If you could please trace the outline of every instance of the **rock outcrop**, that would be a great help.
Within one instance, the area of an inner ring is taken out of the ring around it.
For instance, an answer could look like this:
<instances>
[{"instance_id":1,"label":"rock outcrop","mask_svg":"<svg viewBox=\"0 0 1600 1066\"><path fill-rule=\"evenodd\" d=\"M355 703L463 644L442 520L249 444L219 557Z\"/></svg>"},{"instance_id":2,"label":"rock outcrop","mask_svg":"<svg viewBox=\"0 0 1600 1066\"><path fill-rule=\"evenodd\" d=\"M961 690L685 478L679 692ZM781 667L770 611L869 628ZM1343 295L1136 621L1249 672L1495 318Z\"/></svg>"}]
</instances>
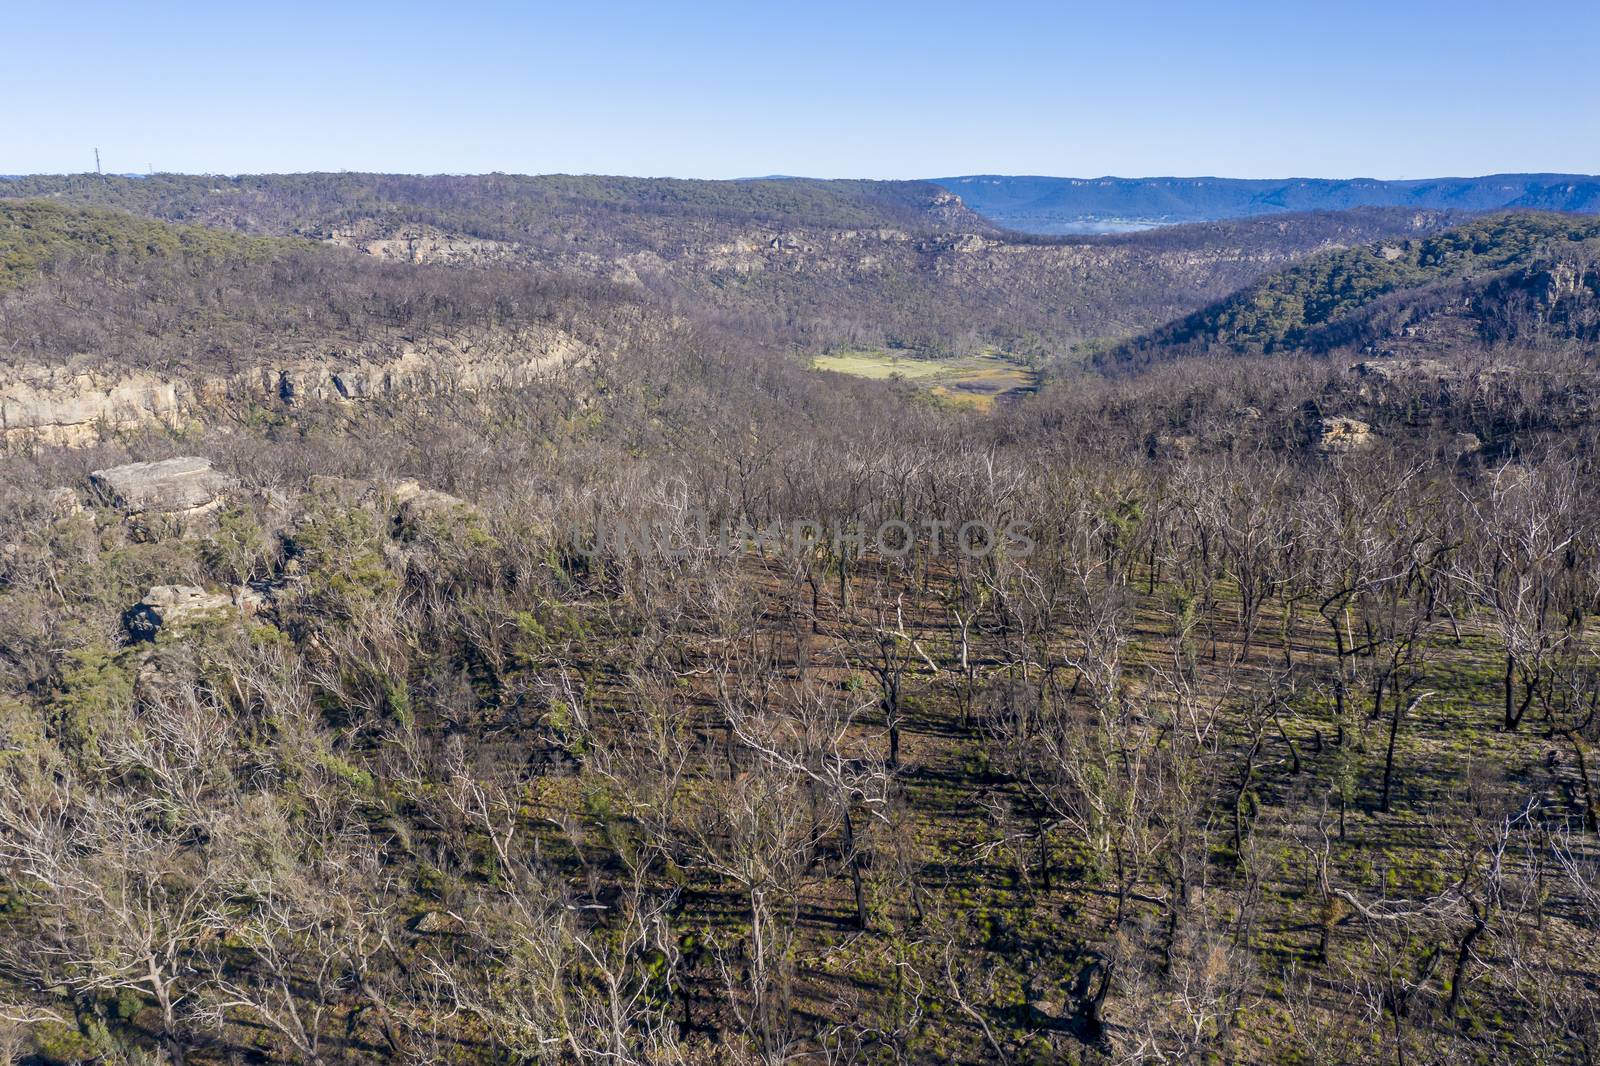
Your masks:
<instances>
[{"instance_id":1,"label":"rock outcrop","mask_svg":"<svg viewBox=\"0 0 1600 1066\"><path fill-rule=\"evenodd\" d=\"M153 640L160 631L201 621L235 609L235 599L227 594L210 592L195 586L164 585L151 588L140 602L125 614L124 623L130 637L136 640Z\"/></svg>"},{"instance_id":2,"label":"rock outcrop","mask_svg":"<svg viewBox=\"0 0 1600 1066\"><path fill-rule=\"evenodd\" d=\"M320 499L331 500L347 506L354 506L364 502L375 494L376 488L371 481L331 475L316 474L309 477L307 487L312 496Z\"/></svg>"},{"instance_id":3,"label":"rock outcrop","mask_svg":"<svg viewBox=\"0 0 1600 1066\"><path fill-rule=\"evenodd\" d=\"M135 463L96 471L91 474L91 482L108 504L125 515L131 532L148 537L189 532L223 505L226 494L238 486L233 479L213 469L211 460L199 457L179 457L160 461Z\"/></svg>"},{"instance_id":4,"label":"rock outcrop","mask_svg":"<svg viewBox=\"0 0 1600 1066\"><path fill-rule=\"evenodd\" d=\"M414 263L477 264L507 260L517 254L516 246L504 242L448 233L435 227L415 225L387 231L373 219L364 219L353 225L326 231L318 236L326 243L350 249L381 260Z\"/></svg>"},{"instance_id":5,"label":"rock outcrop","mask_svg":"<svg viewBox=\"0 0 1600 1066\"><path fill-rule=\"evenodd\" d=\"M1321 419L1316 425L1316 448L1324 454L1340 454L1364 450L1373 444L1376 438L1368 423L1349 417L1335 416Z\"/></svg>"},{"instance_id":6,"label":"rock outcrop","mask_svg":"<svg viewBox=\"0 0 1600 1066\"><path fill-rule=\"evenodd\" d=\"M403 496L396 496L399 507L395 520L396 529L403 534L414 534L430 524L456 515L465 517L478 514L477 509L462 499L438 490L428 489L418 489Z\"/></svg>"},{"instance_id":7,"label":"rock outcrop","mask_svg":"<svg viewBox=\"0 0 1600 1066\"><path fill-rule=\"evenodd\" d=\"M587 357L591 351L562 330L526 329L511 333L448 340L407 341L388 350L331 352L307 357L281 360L229 374L202 374L170 379L143 371L125 375L77 373L39 368L0 372L0 443L27 440L51 445L80 446L96 442L102 435L153 423L177 426L230 402L277 403L292 407L315 401L354 403L380 398L395 398L520 387Z\"/></svg>"},{"instance_id":8,"label":"rock outcrop","mask_svg":"<svg viewBox=\"0 0 1600 1066\"><path fill-rule=\"evenodd\" d=\"M409 927L413 932L424 935L436 935L448 933L460 928L462 920L451 912L436 910L429 910L416 915L409 923Z\"/></svg>"},{"instance_id":9,"label":"rock outcrop","mask_svg":"<svg viewBox=\"0 0 1600 1066\"><path fill-rule=\"evenodd\" d=\"M1440 395L1460 385L1469 377L1464 370L1437 359L1422 357L1388 357L1367 360L1349 367L1356 378L1353 392L1366 402L1380 402L1391 396L1396 389L1403 389L1417 395Z\"/></svg>"},{"instance_id":10,"label":"rock outcrop","mask_svg":"<svg viewBox=\"0 0 1600 1066\"><path fill-rule=\"evenodd\" d=\"M387 501L397 507L403 506L416 497L431 490L425 490L418 481L412 478L376 481L321 474L309 476L308 487L311 495L321 499L335 501L345 506L367 506ZM462 501L435 491L434 496L445 498L458 504Z\"/></svg>"},{"instance_id":11,"label":"rock outcrop","mask_svg":"<svg viewBox=\"0 0 1600 1066\"><path fill-rule=\"evenodd\" d=\"M1427 379L1445 381L1454 381L1464 376L1462 372L1442 361L1429 358L1392 358L1367 360L1354 365L1350 368L1357 376L1381 384L1387 384L1410 380Z\"/></svg>"},{"instance_id":12,"label":"rock outcrop","mask_svg":"<svg viewBox=\"0 0 1600 1066\"><path fill-rule=\"evenodd\" d=\"M134 463L92 472L91 479L96 487L107 494L111 505L128 514L158 513L180 515L216 506L224 493L236 485L232 479L214 469L211 460L200 457L178 457L159 461Z\"/></svg>"},{"instance_id":13,"label":"rock outcrop","mask_svg":"<svg viewBox=\"0 0 1600 1066\"><path fill-rule=\"evenodd\" d=\"M84 509L75 490L64 486L51 490L47 497L53 517L59 520L71 518L79 514L83 513Z\"/></svg>"}]
</instances>

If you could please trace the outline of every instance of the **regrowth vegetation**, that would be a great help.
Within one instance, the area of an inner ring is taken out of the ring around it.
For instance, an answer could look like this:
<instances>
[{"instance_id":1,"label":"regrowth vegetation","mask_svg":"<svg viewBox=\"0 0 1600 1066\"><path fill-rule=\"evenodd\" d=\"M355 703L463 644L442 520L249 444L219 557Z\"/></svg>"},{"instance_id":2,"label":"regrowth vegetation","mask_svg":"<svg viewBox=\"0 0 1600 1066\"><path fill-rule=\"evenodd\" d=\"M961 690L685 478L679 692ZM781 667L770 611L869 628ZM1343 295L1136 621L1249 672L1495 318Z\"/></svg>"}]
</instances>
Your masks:
<instances>
[{"instance_id":1,"label":"regrowth vegetation","mask_svg":"<svg viewBox=\"0 0 1600 1066\"><path fill-rule=\"evenodd\" d=\"M1353 342L1386 298L1398 294L1407 306L1419 303L1419 289L1448 289L1464 302L1473 297L1460 283L1475 283L1474 290L1496 285L1503 300L1507 284L1533 280L1550 287L1550 275L1564 268L1575 275L1567 282L1574 294L1592 300L1600 291L1595 265L1600 256L1600 220L1539 212L1490 216L1425 237L1331 252L1266 278L1215 304L1130 343L1120 355L1136 359L1147 353L1220 348L1235 352L1323 351Z\"/></svg>"},{"instance_id":2,"label":"regrowth vegetation","mask_svg":"<svg viewBox=\"0 0 1600 1066\"><path fill-rule=\"evenodd\" d=\"M157 240L128 215L22 203L5 209L55 234L0 304L0 343L17 367L44 376L87 355L181 373L275 367L283 349L499 339L511 351L547 327L582 340L584 357L515 382L441 381L369 394L225 388L189 397L182 421L100 425L68 450L9 433L0 460L0 1057L57 1063L395 1062L637 1064L1590 1062L1600 1044L1600 524L1596 369L1578 270L1537 303L1538 332L1396 334L1430 359L1320 348L1246 355L1177 338L1136 375L1052 371L1035 392L981 414L933 402L905 383L823 373L716 300L530 267L528 261L382 262L347 249L179 231ZM1579 262L1590 233L1569 219L1499 218L1328 261L1255 290L1301 294L1296 329L1383 303L1387 323L1456 321L1431 286ZM133 492L122 463L209 458L204 493ZM917 355L984 350L933 319ZM903 306L904 293L874 289L849 307ZM831 290L813 259L791 271L812 292Z\"/></svg>"}]
</instances>

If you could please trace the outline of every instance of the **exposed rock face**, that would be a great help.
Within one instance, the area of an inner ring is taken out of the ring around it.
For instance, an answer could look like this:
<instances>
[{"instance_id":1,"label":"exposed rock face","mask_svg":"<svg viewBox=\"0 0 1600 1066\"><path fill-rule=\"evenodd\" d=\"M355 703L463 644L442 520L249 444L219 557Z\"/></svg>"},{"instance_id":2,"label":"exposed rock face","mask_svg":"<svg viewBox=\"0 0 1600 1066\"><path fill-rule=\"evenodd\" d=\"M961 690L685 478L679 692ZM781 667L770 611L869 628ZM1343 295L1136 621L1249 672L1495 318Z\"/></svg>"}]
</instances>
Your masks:
<instances>
[{"instance_id":1,"label":"exposed rock face","mask_svg":"<svg viewBox=\"0 0 1600 1066\"><path fill-rule=\"evenodd\" d=\"M568 334L556 329L528 329L510 333L450 340L408 341L390 350L334 352L280 361L229 375L196 375L175 380L142 372L122 376L29 369L0 375L0 444L23 440L78 447L98 440L103 429L112 431L155 422L174 425L232 399L300 405L309 401L357 402L378 398L481 391L525 385L554 370L583 361L591 351Z\"/></svg>"},{"instance_id":2,"label":"exposed rock face","mask_svg":"<svg viewBox=\"0 0 1600 1066\"><path fill-rule=\"evenodd\" d=\"M567 336L521 337L516 344L495 347L447 344L408 346L386 357L372 358L353 353L303 361L261 370L260 389L268 398L293 406L309 401L358 402L382 397L475 391L525 385L543 373L582 358L583 350Z\"/></svg>"},{"instance_id":3,"label":"exposed rock face","mask_svg":"<svg viewBox=\"0 0 1600 1066\"><path fill-rule=\"evenodd\" d=\"M927 203L925 210L940 226L947 229L972 227L976 224L986 229L991 228L985 218L967 206L959 196L942 189Z\"/></svg>"},{"instance_id":4,"label":"exposed rock face","mask_svg":"<svg viewBox=\"0 0 1600 1066\"><path fill-rule=\"evenodd\" d=\"M1465 370L1434 358L1389 356L1383 358L1371 359L1352 365L1349 370L1354 374L1353 394L1365 402L1374 403L1388 402L1398 394L1420 397L1443 397L1462 387L1469 377Z\"/></svg>"},{"instance_id":5,"label":"exposed rock face","mask_svg":"<svg viewBox=\"0 0 1600 1066\"><path fill-rule=\"evenodd\" d=\"M235 485L234 480L213 469L211 460L199 457L179 457L160 461L134 463L93 472L90 477L96 487L108 494L111 504L129 515L156 512L167 514L184 514L218 505L223 494Z\"/></svg>"},{"instance_id":6,"label":"exposed rock face","mask_svg":"<svg viewBox=\"0 0 1600 1066\"><path fill-rule=\"evenodd\" d=\"M1426 358L1408 359L1396 358L1394 359L1367 360L1350 367L1359 376L1385 384L1408 379L1429 378L1443 380L1450 380L1462 376L1458 370L1439 360Z\"/></svg>"},{"instance_id":7,"label":"exposed rock face","mask_svg":"<svg viewBox=\"0 0 1600 1066\"><path fill-rule=\"evenodd\" d=\"M151 588L140 602L127 612L124 623L131 638L138 640L153 640L160 630L190 624L235 608L234 598L227 594L208 592L201 588L192 586L163 585Z\"/></svg>"},{"instance_id":8,"label":"exposed rock face","mask_svg":"<svg viewBox=\"0 0 1600 1066\"><path fill-rule=\"evenodd\" d=\"M419 489L401 499L396 521L397 527L402 531L414 532L430 520L447 516L459 510L466 512L476 511L470 504L450 494L431 489Z\"/></svg>"},{"instance_id":9,"label":"exposed rock face","mask_svg":"<svg viewBox=\"0 0 1600 1066\"><path fill-rule=\"evenodd\" d=\"M131 532L148 537L171 533L184 534L223 505L225 494L237 486L233 479L213 469L210 459L196 457L181 457L155 462L142 462L96 471L91 474L92 483L111 505L127 515Z\"/></svg>"},{"instance_id":10,"label":"exposed rock face","mask_svg":"<svg viewBox=\"0 0 1600 1066\"><path fill-rule=\"evenodd\" d=\"M52 514L56 519L63 519L70 518L82 513L84 509L75 491L69 487L61 487L51 491L48 496Z\"/></svg>"},{"instance_id":11,"label":"exposed rock face","mask_svg":"<svg viewBox=\"0 0 1600 1066\"><path fill-rule=\"evenodd\" d=\"M1153 458L1187 458L1193 454L1200 441L1194 435L1156 434L1147 441L1147 453Z\"/></svg>"},{"instance_id":12,"label":"exposed rock face","mask_svg":"<svg viewBox=\"0 0 1600 1066\"><path fill-rule=\"evenodd\" d=\"M398 231L386 232L374 220L364 219L354 225L329 231L320 235L326 243L355 250L382 260L416 263L477 263L507 259L516 253L515 247L504 242L446 233L432 226L410 226Z\"/></svg>"},{"instance_id":13,"label":"exposed rock face","mask_svg":"<svg viewBox=\"0 0 1600 1066\"><path fill-rule=\"evenodd\" d=\"M175 425L180 413L179 389L176 383L143 373L113 380L97 374L52 374L40 371L10 382L0 382L0 442L26 437L48 444L75 446L95 441L103 428L113 430L144 422L159 421Z\"/></svg>"},{"instance_id":14,"label":"exposed rock face","mask_svg":"<svg viewBox=\"0 0 1600 1066\"><path fill-rule=\"evenodd\" d=\"M375 492L375 487L371 481L321 474L309 476L308 489L313 496L334 500L349 507L363 502Z\"/></svg>"},{"instance_id":15,"label":"exposed rock face","mask_svg":"<svg viewBox=\"0 0 1600 1066\"><path fill-rule=\"evenodd\" d=\"M1341 416L1322 418L1317 424L1317 449L1324 454L1340 454L1362 450L1372 445L1376 439L1370 425L1357 419Z\"/></svg>"},{"instance_id":16,"label":"exposed rock face","mask_svg":"<svg viewBox=\"0 0 1600 1066\"><path fill-rule=\"evenodd\" d=\"M1363 361L1350 367L1361 381L1360 390L1367 395L1374 394L1385 386L1398 384L1423 385L1448 385L1462 380L1466 375L1463 371L1440 360L1428 358L1387 358Z\"/></svg>"}]
</instances>

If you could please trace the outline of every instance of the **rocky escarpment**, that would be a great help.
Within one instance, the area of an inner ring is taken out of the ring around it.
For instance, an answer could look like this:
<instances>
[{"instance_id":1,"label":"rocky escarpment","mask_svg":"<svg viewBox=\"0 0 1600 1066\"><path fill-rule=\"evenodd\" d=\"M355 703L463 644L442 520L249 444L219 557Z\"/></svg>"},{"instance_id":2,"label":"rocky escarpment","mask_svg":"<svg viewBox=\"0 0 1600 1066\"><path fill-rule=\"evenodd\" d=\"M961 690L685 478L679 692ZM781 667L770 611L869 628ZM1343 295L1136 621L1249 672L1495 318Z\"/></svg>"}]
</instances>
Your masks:
<instances>
[{"instance_id":1,"label":"rocky escarpment","mask_svg":"<svg viewBox=\"0 0 1600 1066\"><path fill-rule=\"evenodd\" d=\"M448 233L434 226L414 225L386 229L372 220L361 220L353 224L330 229L312 235L317 239L336 246L355 250L378 259L418 264L427 263L457 264L497 262L515 258L518 253L517 247L507 242Z\"/></svg>"},{"instance_id":2,"label":"rocky escarpment","mask_svg":"<svg viewBox=\"0 0 1600 1066\"><path fill-rule=\"evenodd\" d=\"M276 361L233 375L167 376L148 371L121 373L109 370L26 367L0 372L0 444L29 442L78 447L120 430L153 423L175 426L232 402L274 403L292 406L314 401L342 402L518 387L591 356L592 348L557 330L522 330L513 335L410 343L388 353L341 352Z\"/></svg>"},{"instance_id":3,"label":"rocky escarpment","mask_svg":"<svg viewBox=\"0 0 1600 1066\"><path fill-rule=\"evenodd\" d=\"M666 295L670 302L765 325L806 347L906 343L916 347L993 344L1016 352L1022 340L1039 356L1083 340L1123 335L1192 312L1272 270L1316 251L1431 231L1445 223L1443 216L1407 212L1362 214L1344 218L1296 218L1189 227L1117 239L1032 240L997 231L971 215L957 198L945 194L922 207L914 224L885 216L880 224L827 225L807 216L743 218L708 213L659 217L637 212L599 224L587 216L505 232L499 240L485 240L468 225L460 230L371 215L313 235L377 258L431 264L532 267L542 272L597 278Z\"/></svg>"},{"instance_id":4,"label":"rocky escarpment","mask_svg":"<svg viewBox=\"0 0 1600 1066\"><path fill-rule=\"evenodd\" d=\"M70 373L44 370L17 371L9 382L0 376L0 442L27 438L45 444L76 445L97 439L103 431L143 422L178 423L183 407L180 397L181 383L152 374L113 375L101 372Z\"/></svg>"},{"instance_id":5,"label":"rocky escarpment","mask_svg":"<svg viewBox=\"0 0 1600 1066\"><path fill-rule=\"evenodd\" d=\"M479 342L459 341L406 346L388 358L377 359L353 357L299 360L285 365L262 367L257 381L261 393L291 405L312 400L355 402L377 398L519 387L555 370L575 364L593 353L587 346L558 331L541 332L525 331L513 338L497 338Z\"/></svg>"},{"instance_id":6,"label":"rocky escarpment","mask_svg":"<svg viewBox=\"0 0 1600 1066\"><path fill-rule=\"evenodd\" d=\"M518 261L557 271L595 276L626 283L699 282L721 288L731 275L799 273L821 278L838 277L855 281L884 280L911 270L966 285L991 273L1019 283L1032 273L1041 284L1059 284L1106 274L1122 277L1133 265L1153 270L1162 280L1197 285L1231 284L1233 274L1252 277L1269 267L1370 236L1365 229L1318 239L1296 239L1282 223L1281 241L1264 241L1245 231L1230 240L1167 238L1168 242L1022 242L994 233L955 229L941 233L916 232L898 227L819 229L802 224L753 226L731 234L715 227L685 225L671 240L631 250L602 241L525 243L491 241L414 227L388 227L369 221L358 227L324 236L325 240L381 259L454 264ZM1429 217L1415 222L1418 230L1434 227L1438 221ZM1229 276L1221 283L1210 280L1219 267Z\"/></svg>"}]
</instances>

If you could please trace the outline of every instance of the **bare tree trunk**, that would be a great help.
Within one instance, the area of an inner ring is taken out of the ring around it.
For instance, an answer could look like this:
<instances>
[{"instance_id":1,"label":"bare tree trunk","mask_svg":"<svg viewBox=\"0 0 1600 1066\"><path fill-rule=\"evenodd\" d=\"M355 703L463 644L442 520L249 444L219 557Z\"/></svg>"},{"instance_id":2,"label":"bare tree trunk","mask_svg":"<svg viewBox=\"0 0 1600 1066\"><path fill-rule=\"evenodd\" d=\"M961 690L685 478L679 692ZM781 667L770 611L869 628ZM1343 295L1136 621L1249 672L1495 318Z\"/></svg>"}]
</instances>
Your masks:
<instances>
[{"instance_id":1,"label":"bare tree trunk","mask_svg":"<svg viewBox=\"0 0 1600 1066\"><path fill-rule=\"evenodd\" d=\"M1402 703L1397 691L1390 723L1381 793L1380 809L1385 813L1389 813L1391 809L1391 785L1397 736L1400 723Z\"/></svg>"},{"instance_id":2,"label":"bare tree trunk","mask_svg":"<svg viewBox=\"0 0 1600 1066\"><path fill-rule=\"evenodd\" d=\"M1584 743L1578 732L1574 729L1568 735L1574 751L1576 765L1581 783L1584 807L1584 819L1585 829L1590 832L1600 831L1600 812L1597 808L1594 786L1590 778Z\"/></svg>"},{"instance_id":3,"label":"bare tree trunk","mask_svg":"<svg viewBox=\"0 0 1600 1066\"><path fill-rule=\"evenodd\" d=\"M853 819L850 812L848 801L843 804L842 817L842 825L844 836L844 844L848 855L856 916L856 928L864 932L868 927L868 918L866 910L860 856L857 850Z\"/></svg>"},{"instance_id":4,"label":"bare tree trunk","mask_svg":"<svg viewBox=\"0 0 1600 1066\"><path fill-rule=\"evenodd\" d=\"M1445 1009L1446 1018L1454 1018L1460 998L1462 983L1473 945L1483 933L1487 926L1486 915L1480 913L1474 915L1474 923L1463 936L1458 946L1451 981L1451 989Z\"/></svg>"},{"instance_id":5,"label":"bare tree trunk","mask_svg":"<svg viewBox=\"0 0 1600 1066\"><path fill-rule=\"evenodd\" d=\"M1043 891L1048 892L1052 890L1051 867L1051 854L1043 807L1035 806L1036 845L1040 879Z\"/></svg>"},{"instance_id":6,"label":"bare tree trunk","mask_svg":"<svg viewBox=\"0 0 1600 1066\"><path fill-rule=\"evenodd\" d=\"M1506 731L1514 731L1517 725L1517 719L1514 713L1514 675L1515 659L1509 653L1506 658L1506 664L1504 676L1504 727Z\"/></svg>"}]
</instances>

